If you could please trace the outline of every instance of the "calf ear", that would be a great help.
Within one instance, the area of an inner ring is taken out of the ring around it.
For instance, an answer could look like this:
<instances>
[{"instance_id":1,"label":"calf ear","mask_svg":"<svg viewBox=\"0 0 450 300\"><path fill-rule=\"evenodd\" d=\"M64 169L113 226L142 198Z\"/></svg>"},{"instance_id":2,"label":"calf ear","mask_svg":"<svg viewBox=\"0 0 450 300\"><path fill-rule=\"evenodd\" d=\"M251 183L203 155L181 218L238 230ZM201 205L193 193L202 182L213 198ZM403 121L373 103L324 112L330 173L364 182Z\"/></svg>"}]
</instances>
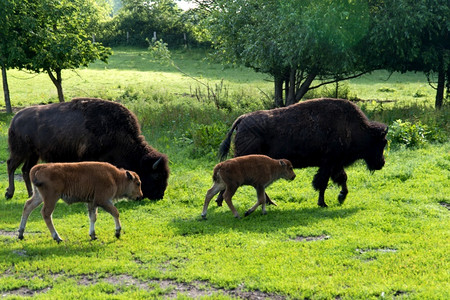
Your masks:
<instances>
[{"instance_id":1,"label":"calf ear","mask_svg":"<svg viewBox=\"0 0 450 300\"><path fill-rule=\"evenodd\" d=\"M286 164L283 160L279 160L280 165L282 166L286 166Z\"/></svg>"},{"instance_id":2,"label":"calf ear","mask_svg":"<svg viewBox=\"0 0 450 300\"><path fill-rule=\"evenodd\" d=\"M126 171L127 178L130 180L133 180L133 177L129 171Z\"/></svg>"}]
</instances>

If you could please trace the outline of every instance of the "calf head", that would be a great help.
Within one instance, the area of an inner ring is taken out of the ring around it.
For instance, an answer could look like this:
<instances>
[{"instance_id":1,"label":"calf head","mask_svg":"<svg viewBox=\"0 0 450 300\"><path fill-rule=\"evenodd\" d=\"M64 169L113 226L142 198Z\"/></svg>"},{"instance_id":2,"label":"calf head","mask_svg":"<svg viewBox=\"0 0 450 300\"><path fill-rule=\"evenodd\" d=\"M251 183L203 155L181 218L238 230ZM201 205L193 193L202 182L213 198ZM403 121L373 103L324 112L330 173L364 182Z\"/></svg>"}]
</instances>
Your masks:
<instances>
[{"instance_id":1,"label":"calf head","mask_svg":"<svg viewBox=\"0 0 450 300\"><path fill-rule=\"evenodd\" d=\"M280 159L279 162L282 169L282 172L280 177L285 179L288 180L294 180L296 176L293 170L293 168L292 164L289 160L285 159Z\"/></svg>"},{"instance_id":2,"label":"calf head","mask_svg":"<svg viewBox=\"0 0 450 300\"><path fill-rule=\"evenodd\" d=\"M138 200L142 199L143 195L141 188L141 182L139 176L134 172L130 171L126 171L127 181L126 189L125 194L128 198L136 200Z\"/></svg>"},{"instance_id":3,"label":"calf head","mask_svg":"<svg viewBox=\"0 0 450 300\"><path fill-rule=\"evenodd\" d=\"M385 163L384 154L384 149L387 143L386 136L388 131L388 127L384 124L376 122L371 122L370 133L370 139L367 146L365 155L364 159L366 163L369 170L373 171L382 169Z\"/></svg>"}]
</instances>

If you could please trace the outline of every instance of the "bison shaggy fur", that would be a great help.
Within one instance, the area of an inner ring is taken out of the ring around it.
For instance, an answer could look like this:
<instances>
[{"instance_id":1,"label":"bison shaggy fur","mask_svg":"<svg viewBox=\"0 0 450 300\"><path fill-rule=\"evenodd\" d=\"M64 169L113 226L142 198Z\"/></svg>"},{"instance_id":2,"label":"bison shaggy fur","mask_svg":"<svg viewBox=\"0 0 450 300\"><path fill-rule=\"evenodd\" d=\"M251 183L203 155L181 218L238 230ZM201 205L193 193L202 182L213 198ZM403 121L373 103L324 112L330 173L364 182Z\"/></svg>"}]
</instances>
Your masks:
<instances>
[{"instance_id":1,"label":"bison shaggy fur","mask_svg":"<svg viewBox=\"0 0 450 300\"><path fill-rule=\"evenodd\" d=\"M169 176L168 159L166 155L159 152L149 145L142 134L136 116L124 106L115 102L92 98L76 98L69 102L49 104L29 107L18 112L12 119L8 134L8 141L10 157L7 161L9 184L5 194L6 198L12 198L15 190L14 183L14 171L23 163L22 174L30 197L32 192L29 174L32 167L40 160L47 162L68 162L97 161L108 162L120 168L135 171L141 178L144 197L151 199L159 199L163 198Z\"/></svg>"},{"instance_id":2,"label":"bison shaggy fur","mask_svg":"<svg viewBox=\"0 0 450 300\"><path fill-rule=\"evenodd\" d=\"M234 148L236 157L251 154L263 154L276 159L285 158L291 161L294 168L319 167L313 181L313 187L319 191L318 205L323 207L327 206L324 200L324 195L330 178L342 187L338 198L339 202L343 203L348 193L347 184L347 175L343 169L360 159L365 161L369 170L380 170L385 164L383 152L387 143L386 136L388 127L384 124L369 120L357 105L347 100L322 98L301 102L287 107L268 110L257 111L240 116L233 124L227 136L220 146L219 153L222 159L226 157L230 148L232 133L236 131ZM219 194L218 202L219 204L223 196Z\"/></svg>"}]
</instances>

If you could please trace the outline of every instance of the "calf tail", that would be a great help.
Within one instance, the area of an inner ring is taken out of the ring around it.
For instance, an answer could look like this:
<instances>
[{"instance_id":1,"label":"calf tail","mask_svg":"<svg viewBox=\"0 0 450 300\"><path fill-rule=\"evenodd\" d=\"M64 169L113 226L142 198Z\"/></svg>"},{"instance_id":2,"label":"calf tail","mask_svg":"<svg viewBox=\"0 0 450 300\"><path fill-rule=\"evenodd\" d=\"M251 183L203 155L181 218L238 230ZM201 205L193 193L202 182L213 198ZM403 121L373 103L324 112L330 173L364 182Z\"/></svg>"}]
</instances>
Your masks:
<instances>
[{"instance_id":1,"label":"calf tail","mask_svg":"<svg viewBox=\"0 0 450 300\"><path fill-rule=\"evenodd\" d=\"M236 119L231 128L227 134L226 138L223 140L219 148L219 157L220 161L224 161L225 160L230 149L231 143L231 138L234 131L243 118L243 116L242 116L237 119Z\"/></svg>"},{"instance_id":2,"label":"calf tail","mask_svg":"<svg viewBox=\"0 0 450 300\"><path fill-rule=\"evenodd\" d=\"M37 168L33 170L32 171L30 174L30 178L32 182L36 187L40 187L43 186L44 183L38 179L38 175L39 169Z\"/></svg>"}]
</instances>

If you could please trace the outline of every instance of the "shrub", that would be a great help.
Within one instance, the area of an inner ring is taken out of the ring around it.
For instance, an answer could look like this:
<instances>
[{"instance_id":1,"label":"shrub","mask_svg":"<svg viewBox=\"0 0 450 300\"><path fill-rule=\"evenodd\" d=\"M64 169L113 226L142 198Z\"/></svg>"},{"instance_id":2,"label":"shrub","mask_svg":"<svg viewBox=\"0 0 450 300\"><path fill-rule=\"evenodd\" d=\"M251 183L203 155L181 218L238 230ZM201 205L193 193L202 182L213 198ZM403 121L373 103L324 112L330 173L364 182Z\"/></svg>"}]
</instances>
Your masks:
<instances>
[{"instance_id":1,"label":"shrub","mask_svg":"<svg viewBox=\"0 0 450 300\"><path fill-rule=\"evenodd\" d=\"M391 126L389 126L388 138L392 146L398 145L396 146L402 145L408 148L412 148L424 146L428 142L444 142L446 139L446 135L440 128L436 127L432 127L422 124L419 120L415 123L398 119L399 120L394 121Z\"/></svg>"},{"instance_id":2,"label":"shrub","mask_svg":"<svg viewBox=\"0 0 450 300\"><path fill-rule=\"evenodd\" d=\"M206 157L210 159L217 159L217 152L221 143L225 136L229 126L222 122L217 122L210 125L192 123L191 127L180 137L177 139L177 143L181 146L186 146L190 148L190 151L189 151L193 158L197 158Z\"/></svg>"}]
</instances>

